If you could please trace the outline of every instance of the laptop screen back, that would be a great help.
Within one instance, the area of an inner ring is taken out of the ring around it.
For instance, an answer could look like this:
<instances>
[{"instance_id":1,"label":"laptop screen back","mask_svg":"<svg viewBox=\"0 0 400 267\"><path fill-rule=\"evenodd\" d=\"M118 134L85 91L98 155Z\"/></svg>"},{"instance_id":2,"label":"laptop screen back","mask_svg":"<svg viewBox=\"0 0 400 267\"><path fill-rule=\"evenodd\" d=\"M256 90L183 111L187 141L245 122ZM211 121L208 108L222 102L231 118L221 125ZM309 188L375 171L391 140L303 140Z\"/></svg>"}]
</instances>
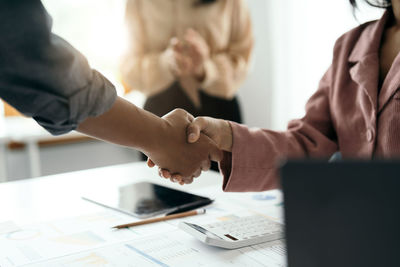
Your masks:
<instances>
[{"instance_id":1,"label":"laptop screen back","mask_svg":"<svg viewBox=\"0 0 400 267\"><path fill-rule=\"evenodd\" d=\"M284 194L287 247L288 251L288 267L353 266L400 266L400 162L386 162L382 161L366 162L338 162L332 163L313 161L289 161L281 169L282 183Z\"/></svg>"}]
</instances>

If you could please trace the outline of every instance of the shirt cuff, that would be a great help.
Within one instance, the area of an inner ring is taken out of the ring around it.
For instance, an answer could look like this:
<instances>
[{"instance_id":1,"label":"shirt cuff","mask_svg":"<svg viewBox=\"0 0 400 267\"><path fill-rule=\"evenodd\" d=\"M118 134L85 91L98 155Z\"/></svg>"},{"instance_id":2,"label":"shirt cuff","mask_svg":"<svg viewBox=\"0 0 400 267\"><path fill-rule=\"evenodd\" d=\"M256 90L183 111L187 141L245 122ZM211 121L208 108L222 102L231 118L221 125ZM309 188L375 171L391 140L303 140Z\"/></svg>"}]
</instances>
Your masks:
<instances>
[{"instance_id":1,"label":"shirt cuff","mask_svg":"<svg viewBox=\"0 0 400 267\"><path fill-rule=\"evenodd\" d=\"M278 188L278 174L275 164L271 164L272 158L268 155L258 155L256 151L257 143L261 141L251 135L251 131L248 127L232 122L228 122L231 124L233 136L233 140L232 153L225 152L223 160L219 164L220 169L223 176L223 190L229 192L242 192L251 191L255 192ZM266 162L261 165L260 162Z\"/></svg>"},{"instance_id":2,"label":"shirt cuff","mask_svg":"<svg viewBox=\"0 0 400 267\"><path fill-rule=\"evenodd\" d=\"M109 81L101 74L95 70L92 70L92 78L91 83L87 85L87 87L77 93L70 98L70 121L77 125L89 117L96 117L104 113L110 109L114 103L117 96L115 88L113 84Z\"/></svg>"},{"instance_id":3,"label":"shirt cuff","mask_svg":"<svg viewBox=\"0 0 400 267\"><path fill-rule=\"evenodd\" d=\"M116 100L117 95L114 85L98 72L92 69L92 78L89 84L67 99L67 101L62 101L56 98L54 98L46 108L33 117L38 123L53 135L59 135L64 134L76 129L80 123L89 117L95 117L104 113L110 109Z\"/></svg>"}]
</instances>

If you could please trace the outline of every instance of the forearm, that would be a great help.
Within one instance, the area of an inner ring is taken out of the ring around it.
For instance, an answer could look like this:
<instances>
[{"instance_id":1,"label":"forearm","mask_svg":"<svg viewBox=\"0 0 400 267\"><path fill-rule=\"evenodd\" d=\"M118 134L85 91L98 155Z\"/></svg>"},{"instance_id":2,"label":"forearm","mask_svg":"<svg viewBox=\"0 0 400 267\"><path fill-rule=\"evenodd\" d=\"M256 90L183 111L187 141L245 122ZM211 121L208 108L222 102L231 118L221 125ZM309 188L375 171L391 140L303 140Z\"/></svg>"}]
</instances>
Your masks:
<instances>
[{"instance_id":1,"label":"forearm","mask_svg":"<svg viewBox=\"0 0 400 267\"><path fill-rule=\"evenodd\" d=\"M336 142L328 137L326 133L319 131L317 127L301 120L297 120L290 122L288 131L278 132L265 129L253 128L251 129L243 125L231 123L233 138L232 153L225 156L220 165L224 176L224 191L263 191L279 187L278 165L280 161L289 158L302 158L306 157L321 158L329 158L338 148Z\"/></svg>"},{"instance_id":2,"label":"forearm","mask_svg":"<svg viewBox=\"0 0 400 267\"><path fill-rule=\"evenodd\" d=\"M162 134L163 126L163 120L152 114L139 108L127 101L119 97L118 97L110 110L97 117L92 117L85 120L78 126L77 131L94 137L99 139L120 145L138 149L146 153L158 145L158 136Z\"/></svg>"},{"instance_id":3,"label":"forearm","mask_svg":"<svg viewBox=\"0 0 400 267\"><path fill-rule=\"evenodd\" d=\"M233 134L231 125L229 122L229 121L224 120L220 120L221 124L220 137L220 139L217 144L219 148L220 149L224 151L231 152L232 152L233 138Z\"/></svg>"}]
</instances>

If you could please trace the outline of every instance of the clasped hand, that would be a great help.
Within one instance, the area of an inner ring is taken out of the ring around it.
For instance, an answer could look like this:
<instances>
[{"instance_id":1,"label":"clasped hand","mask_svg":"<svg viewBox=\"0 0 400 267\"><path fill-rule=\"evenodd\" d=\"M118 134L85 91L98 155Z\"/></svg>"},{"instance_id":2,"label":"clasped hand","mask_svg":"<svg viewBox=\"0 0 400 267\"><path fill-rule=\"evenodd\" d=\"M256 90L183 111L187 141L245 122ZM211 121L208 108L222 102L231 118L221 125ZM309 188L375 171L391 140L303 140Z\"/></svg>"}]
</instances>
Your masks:
<instances>
[{"instance_id":1,"label":"clasped hand","mask_svg":"<svg viewBox=\"0 0 400 267\"><path fill-rule=\"evenodd\" d=\"M171 155L167 161L159 159L165 157L162 153L158 152L148 156L147 164L150 168L158 165L158 170L159 176L169 179L173 182L177 182L182 185L192 183L194 178L200 176L201 172L209 170L211 165L211 161L221 161L223 156L222 150L231 152L232 146L232 131L229 123L224 120L207 117L202 117L194 118L192 115L181 109L176 109L162 118L168 123L170 130L174 132L169 138L168 142L162 148L170 147L166 150L170 152L174 151L176 155ZM172 148L169 144L180 144Z\"/></svg>"},{"instance_id":2,"label":"clasped hand","mask_svg":"<svg viewBox=\"0 0 400 267\"><path fill-rule=\"evenodd\" d=\"M205 75L204 62L210 57L210 53L208 45L202 36L196 31L192 29L188 29L184 36L182 41L177 38L173 38L170 40L170 44L167 50L170 57L170 68L176 77L181 77L190 76L195 77L199 80L203 80Z\"/></svg>"}]
</instances>

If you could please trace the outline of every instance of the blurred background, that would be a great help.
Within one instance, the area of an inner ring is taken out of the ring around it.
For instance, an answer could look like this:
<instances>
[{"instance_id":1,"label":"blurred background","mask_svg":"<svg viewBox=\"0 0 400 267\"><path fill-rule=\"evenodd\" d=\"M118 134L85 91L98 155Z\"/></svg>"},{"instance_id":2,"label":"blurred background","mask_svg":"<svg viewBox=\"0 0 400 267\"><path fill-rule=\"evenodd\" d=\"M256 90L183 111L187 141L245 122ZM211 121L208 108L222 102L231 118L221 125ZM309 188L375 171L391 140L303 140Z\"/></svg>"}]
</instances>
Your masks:
<instances>
[{"instance_id":1,"label":"blurred background","mask_svg":"<svg viewBox=\"0 0 400 267\"><path fill-rule=\"evenodd\" d=\"M354 15L347 0L248 0L255 41L249 74L238 92L244 123L250 126L268 128L276 130L285 130L288 120L304 116L305 102L317 88L319 80L330 64L332 57L332 51L335 41L340 35L363 22L379 18L383 14L381 10L361 5ZM8 108L0 105L0 180L14 180L69 171L91 168L139 160L139 152L86 138L74 133L64 137L51 137L31 120L24 120ZM116 85L119 94L124 96L138 106L143 106L145 96L136 91L125 94L121 84L118 66L121 56L127 45L126 28L124 22L125 0L43 0L44 5L53 18L53 31L68 41L87 57L91 66L101 72Z\"/></svg>"}]
</instances>

